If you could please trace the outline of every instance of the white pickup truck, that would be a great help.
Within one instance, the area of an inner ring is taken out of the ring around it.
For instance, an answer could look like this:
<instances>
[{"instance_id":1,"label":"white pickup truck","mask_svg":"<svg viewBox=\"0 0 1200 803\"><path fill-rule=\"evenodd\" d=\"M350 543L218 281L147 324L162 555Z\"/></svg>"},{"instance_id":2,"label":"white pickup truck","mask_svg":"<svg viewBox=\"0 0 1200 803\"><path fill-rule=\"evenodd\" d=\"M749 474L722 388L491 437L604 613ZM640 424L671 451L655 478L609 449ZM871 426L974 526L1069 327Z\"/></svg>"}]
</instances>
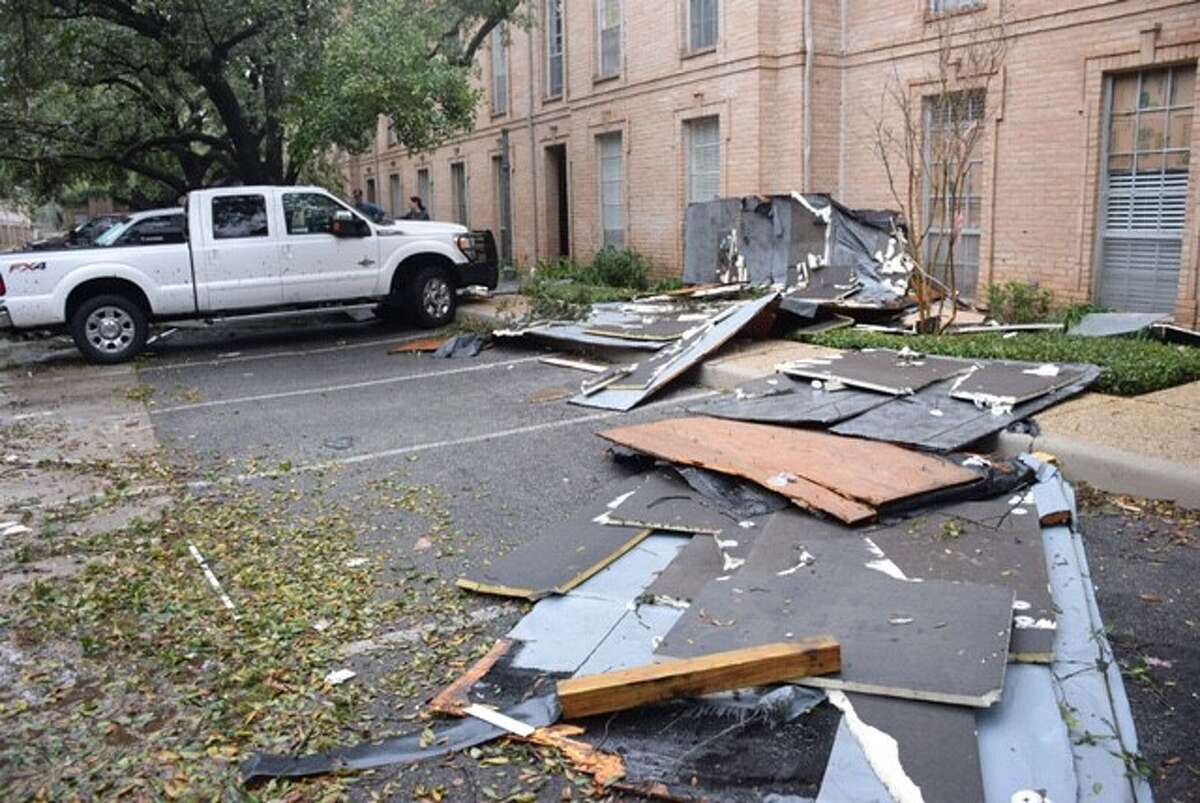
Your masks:
<instances>
[{"instance_id":1,"label":"white pickup truck","mask_svg":"<svg viewBox=\"0 0 1200 803\"><path fill-rule=\"evenodd\" d=\"M84 357L95 363L118 363L132 358L144 348L150 323L187 319L220 319L377 302L384 317L406 317L422 327L438 327L454 319L457 289L472 285L496 286L498 269L494 243L489 232L471 232L457 224L411 221L377 225L321 188L261 186L201 190L190 193L186 201L187 243L0 254L0 328L68 328Z\"/></svg>"}]
</instances>

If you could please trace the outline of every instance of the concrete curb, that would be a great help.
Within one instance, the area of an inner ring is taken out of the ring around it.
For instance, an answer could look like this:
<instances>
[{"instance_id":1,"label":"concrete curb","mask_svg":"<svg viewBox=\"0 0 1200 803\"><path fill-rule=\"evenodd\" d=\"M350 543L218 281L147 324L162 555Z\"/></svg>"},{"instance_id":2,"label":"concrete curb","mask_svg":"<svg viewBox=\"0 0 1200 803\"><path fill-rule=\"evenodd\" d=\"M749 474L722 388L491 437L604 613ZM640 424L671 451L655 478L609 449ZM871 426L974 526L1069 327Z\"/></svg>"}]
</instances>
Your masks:
<instances>
[{"instance_id":1,"label":"concrete curb","mask_svg":"<svg viewBox=\"0 0 1200 803\"><path fill-rule=\"evenodd\" d=\"M1058 457L1063 476L1068 480L1085 482L1100 490L1146 498L1168 500L1186 507L1200 508L1200 473L1196 473L1196 467L1091 443L1047 434L1035 436L1002 431L994 439L995 452L1004 457L1013 457L1024 452L1043 451Z\"/></svg>"}]
</instances>

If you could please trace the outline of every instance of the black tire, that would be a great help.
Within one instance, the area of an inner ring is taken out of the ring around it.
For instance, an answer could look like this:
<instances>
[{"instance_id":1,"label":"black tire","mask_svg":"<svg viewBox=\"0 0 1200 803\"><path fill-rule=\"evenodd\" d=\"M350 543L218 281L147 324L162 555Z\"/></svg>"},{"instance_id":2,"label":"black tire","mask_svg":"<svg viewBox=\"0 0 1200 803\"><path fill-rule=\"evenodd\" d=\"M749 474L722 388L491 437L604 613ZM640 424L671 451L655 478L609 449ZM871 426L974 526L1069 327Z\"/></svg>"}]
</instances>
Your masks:
<instances>
[{"instance_id":1,"label":"black tire","mask_svg":"<svg viewBox=\"0 0 1200 803\"><path fill-rule=\"evenodd\" d=\"M438 266L427 266L418 269L405 286L405 303L412 321L420 327L430 329L444 326L454 321L457 303L457 291L451 275L444 269Z\"/></svg>"},{"instance_id":2,"label":"black tire","mask_svg":"<svg viewBox=\"0 0 1200 803\"><path fill-rule=\"evenodd\" d=\"M76 345L87 360L95 364L114 364L131 360L141 352L147 339L149 323L146 311L139 303L126 296L118 294L100 294L87 299L78 306L71 315L70 330Z\"/></svg>"}]
</instances>

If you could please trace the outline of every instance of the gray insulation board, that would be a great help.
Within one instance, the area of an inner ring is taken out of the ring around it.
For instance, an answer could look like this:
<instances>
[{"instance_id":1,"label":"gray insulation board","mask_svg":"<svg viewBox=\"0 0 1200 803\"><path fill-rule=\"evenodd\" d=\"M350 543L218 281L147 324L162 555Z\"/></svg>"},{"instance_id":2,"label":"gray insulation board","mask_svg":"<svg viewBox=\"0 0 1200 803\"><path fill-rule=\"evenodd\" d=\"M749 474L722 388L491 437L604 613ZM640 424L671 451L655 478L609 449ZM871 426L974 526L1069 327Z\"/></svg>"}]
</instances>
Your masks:
<instances>
[{"instance_id":1,"label":"gray insulation board","mask_svg":"<svg viewBox=\"0 0 1200 803\"><path fill-rule=\"evenodd\" d=\"M1171 319L1170 314L1162 313L1089 313L1074 327L1067 332L1070 336L1102 337L1132 334L1146 330L1154 324Z\"/></svg>"},{"instance_id":2,"label":"gray insulation board","mask_svg":"<svg viewBox=\"0 0 1200 803\"><path fill-rule=\"evenodd\" d=\"M689 543L683 547L672 562L645 588L644 597L647 601L676 605L682 608L693 601L710 581L723 574L724 561L722 553L711 536L694 536Z\"/></svg>"},{"instance_id":3,"label":"gray insulation board","mask_svg":"<svg viewBox=\"0 0 1200 803\"><path fill-rule=\"evenodd\" d=\"M666 342L628 339L586 333L584 326L572 325L549 325L530 328L519 333L522 336L528 336L555 343L577 345L591 347L657 351L665 346Z\"/></svg>"},{"instance_id":4,"label":"gray insulation board","mask_svg":"<svg viewBox=\"0 0 1200 803\"><path fill-rule=\"evenodd\" d=\"M989 361L979 365L955 384L951 393L954 398L972 401L978 399L986 404L991 400L1003 400L1010 404L1028 401L1045 395L1058 388L1074 384L1083 376L1083 368L1055 365L1053 376L1039 373L1040 366L1030 364Z\"/></svg>"},{"instance_id":5,"label":"gray insulation board","mask_svg":"<svg viewBox=\"0 0 1200 803\"><path fill-rule=\"evenodd\" d=\"M746 302L738 309L698 337L688 343L687 347L669 357L654 363L659 370L644 388L626 390L606 388L591 395L581 394L571 399L571 403L584 406L623 411L631 409L652 396L727 342L778 299L778 293L769 293L759 298Z\"/></svg>"},{"instance_id":6,"label":"gray insulation board","mask_svg":"<svg viewBox=\"0 0 1200 803\"><path fill-rule=\"evenodd\" d=\"M905 582L872 567L875 557L861 535L795 511L777 513L759 536L745 566L729 582L710 581L657 650L660 655L683 658L830 633L842 643L842 671L837 675L803 680L806 685L981 707L989 706L1000 697L1008 655L1014 595L1011 590L994 586L939 581Z\"/></svg>"},{"instance_id":7,"label":"gray insulation board","mask_svg":"<svg viewBox=\"0 0 1200 803\"><path fill-rule=\"evenodd\" d=\"M645 529L634 527L617 527L594 521L608 511L608 502L634 490L641 485L641 478L632 478L610 485L602 495L602 501L577 513L564 523L548 530L489 565L475 565L459 582L466 587L486 592L503 593L500 589L523 593L509 594L534 599L568 590L580 577L642 539Z\"/></svg>"},{"instance_id":8,"label":"gray insulation board","mask_svg":"<svg viewBox=\"0 0 1200 803\"><path fill-rule=\"evenodd\" d=\"M1041 531L1032 498L1019 493L1009 496L939 507L889 526L865 533L907 577L970 582L1008 587L1015 593L1014 622L1010 652L1017 660L1049 663L1053 656L1056 614L1045 563Z\"/></svg>"},{"instance_id":9,"label":"gray insulation board","mask_svg":"<svg viewBox=\"0 0 1200 803\"><path fill-rule=\"evenodd\" d=\"M961 803L985 800L976 729L975 712L969 708L859 694L847 694L848 699L856 714L864 723L893 737L898 743L899 761L904 773L920 790L923 803Z\"/></svg>"},{"instance_id":10,"label":"gray insulation board","mask_svg":"<svg viewBox=\"0 0 1200 803\"><path fill-rule=\"evenodd\" d=\"M814 387L807 381L799 381L780 375L781 380L792 384L791 391L754 398L725 397L688 408L690 412L722 418L760 423L793 425L828 425L851 418L888 402L892 397L878 393L847 388L836 392Z\"/></svg>"},{"instance_id":11,"label":"gray insulation board","mask_svg":"<svg viewBox=\"0 0 1200 803\"><path fill-rule=\"evenodd\" d=\"M608 521L618 524L677 532L700 533L715 535L739 525L737 519L721 511L680 479L659 470L645 475L644 481L632 495L624 499L608 513Z\"/></svg>"},{"instance_id":12,"label":"gray insulation board","mask_svg":"<svg viewBox=\"0 0 1200 803\"><path fill-rule=\"evenodd\" d=\"M702 322L696 321L685 321L669 318L660 318L649 322L641 321L628 325L606 324L585 325L585 331L590 334L625 339L665 341L677 339Z\"/></svg>"},{"instance_id":13,"label":"gray insulation board","mask_svg":"<svg viewBox=\"0 0 1200 803\"><path fill-rule=\"evenodd\" d=\"M942 452L958 450L1083 391L1099 377L1100 369L1094 366L1081 366L1085 369L1078 382L1016 406L1009 413L997 414L984 407L978 407L972 403L951 398L949 394L954 380L947 380L924 389L911 396L895 399L832 427L830 431L836 434L915 446L924 449Z\"/></svg>"},{"instance_id":14,"label":"gray insulation board","mask_svg":"<svg viewBox=\"0 0 1200 803\"><path fill-rule=\"evenodd\" d=\"M914 358L901 356L899 352L881 349L845 352L822 359L803 360L790 363L781 369L790 376L826 381L835 380L845 385L895 395L909 394L934 383L970 370L972 362L943 357L925 356Z\"/></svg>"}]
</instances>

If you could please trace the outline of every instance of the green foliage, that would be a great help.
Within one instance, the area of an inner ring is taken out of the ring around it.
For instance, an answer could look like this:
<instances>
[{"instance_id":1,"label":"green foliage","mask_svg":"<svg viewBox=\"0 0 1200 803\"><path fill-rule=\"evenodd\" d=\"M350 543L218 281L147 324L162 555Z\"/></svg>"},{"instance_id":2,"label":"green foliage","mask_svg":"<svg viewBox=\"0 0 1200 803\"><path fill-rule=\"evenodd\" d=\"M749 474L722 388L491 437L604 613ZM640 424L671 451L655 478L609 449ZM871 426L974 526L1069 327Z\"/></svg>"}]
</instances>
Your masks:
<instances>
[{"instance_id":1,"label":"green foliage","mask_svg":"<svg viewBox=\"0 0 1200 803\"><path fill-rule=\"evenodd\" d=\"M1053 312L1053 294L1048 290L1039 288L1036 284L1018 281L1010 281L1000 284L992 284L987 287L987 303L992 317L1001 322L1012 324L1023 324L1047 321Z\"/></svg>"},{"instance_id":2,"label":"green foliage","mask_svg":"<svg viewBox=\"0 0 1200 803\"><path fill-rule=\"evenodd\" d=\"M909 348L926 353L967 358L1020 360L1034 362L1059 362L1092 363L1105 369L1094 389L1100 392L1126 396L1142 394L1200 380L1200 349L1168 344L1146 338L1094 338L1072 337L1057 333L1024 333L1011 337L989 333L974 335L894 335L846 329L818 335L798 338L821 345L846 349L875 348Z\"/></svg>"},{"instance_id":3,"label":"green foliage","mask_svg":"<svg viewBox=\"0 0 1200 803\"><path fill-rule=\"evenodd\" d=\"M634 249L605 248L597 253L592 263L585 266L567 258L541 263L534 269L523 291L533 299L532 316L543 319L570 319L582 317L592 304L628 300L650 293L666 292L680 287L681 283L674 279L651 283L652 263Z\"/></svg>"},{"instance_id":4,"label":"green foliage","mask_svg":"<svg viewBox=\"0 0 1200 803\"><path fill-rule=\"evenodd\" d=\"M650 275L652 267L649 261L635 250L630 248L618 249L607 247L597 253L589 270L593 283L605 286L630 288L645 291L650 285Z\"/></svg>"},{"instance_id":5,"label":"green foliage","mask_svg":"<svg viewBox=\"0 0 1200 803\"><path fill-rule=\"evenodd\" d=\"M148 3L125 0L29 0L0 4L0 187L5 195L20 187L44 198L79 180L110 188L117 197L171 200L188 190L221 182L292 183L333 148L362 149L372 140L380 114L393 118L399 143L420 150L471 127L478 97L471 85L473 54L498 21L515 16L517 0L312 0L296 5L273 0L157 0Z\"/></svg>"}]
</instances>

